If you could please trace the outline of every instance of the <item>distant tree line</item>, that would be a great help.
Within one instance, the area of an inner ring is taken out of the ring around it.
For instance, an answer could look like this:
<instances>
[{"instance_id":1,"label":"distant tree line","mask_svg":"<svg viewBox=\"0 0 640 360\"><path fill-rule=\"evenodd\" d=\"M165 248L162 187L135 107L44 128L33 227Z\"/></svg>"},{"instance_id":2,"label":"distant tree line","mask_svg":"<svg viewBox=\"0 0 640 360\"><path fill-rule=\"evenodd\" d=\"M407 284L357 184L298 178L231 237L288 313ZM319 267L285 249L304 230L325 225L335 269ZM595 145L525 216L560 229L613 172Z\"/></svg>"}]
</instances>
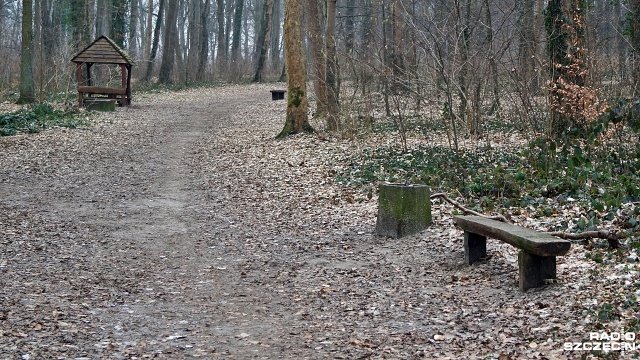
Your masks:
<instances>
[{"instance_id":1,"label":"distant tree line","mask_svg":"<svg viewBox=\"0 0 640 360\"><path fill-rule=\"evenodd\" d=\"M357 113L358 119L368 119L375 104L382 104L386 114L439 110L432 116L440 116L452 132L452 142L456 141L458 130L479 135L485 115L509 116L524 128L542 126L551 134L596 116L602 103L612 99L636 97L640 88L640 0L339 0L0 0L0 89L15 89L20 80L21 60L31 62L34 97L67 90L72 86L70 58L100 35L108 35L138 62L133 76L137 81L185 84L219 81L271 81L285 77L283 29L285 6L301 5L304 18L300 23L307 76L313 83L316 115L325 118L327 130L338 130L348 126L349 113ZM411 106L399 99L413 98ZM23 21L31 22L32 26L23 27Z\"/></svg>"}]
</instances>

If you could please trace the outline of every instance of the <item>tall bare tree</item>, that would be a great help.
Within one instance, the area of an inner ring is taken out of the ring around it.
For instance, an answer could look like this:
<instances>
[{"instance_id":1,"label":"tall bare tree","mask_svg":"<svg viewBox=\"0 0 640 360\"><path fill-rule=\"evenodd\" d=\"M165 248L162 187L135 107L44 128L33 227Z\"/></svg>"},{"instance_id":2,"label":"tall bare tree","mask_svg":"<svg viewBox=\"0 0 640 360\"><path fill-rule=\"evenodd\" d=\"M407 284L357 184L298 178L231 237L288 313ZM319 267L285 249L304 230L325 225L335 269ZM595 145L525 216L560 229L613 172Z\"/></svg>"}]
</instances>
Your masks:
<instances>
[{"instance_id":1,"label":"tall bare tree","mask_svg":"<svg viewBox=\"0 0 640 360\"><path fill-rule=\"evenodd\" d=\"M338 62L336 50L336 37L335 33L336 23L336 14L337 0L327 0L327 21L325 37L326 50L326 73L327 95L327 130L334 131L339 128L339 97L338 74Z\"/></svg>"},{"instance_id":2,"label":"tall bare tree","mask_svg":"<svg viewBox=\"0 0 640 360\"><path fill-rule=\"evenodd\" d=\"M242 22L245 0L236 0L234 12L233 29L232 41L231 48L231 73L234 78L237 78L239 74L239 67L241 59L240 52L240 46L242 26Z\"/></svg>"},{"instance_id":3,"label":"tall bare tree","mask_svg":"<svg viewBox=\"0 0 640 360\"><path fill-rule=\"evenodd\" d=\"M21 32L22 36L21 47L21 61L20 84L20 94L17 103L20 104L31 103L35 102L35 94L33 74L33 5L32 0L22 0L22 19Z\"/></svg>"},{"instance_id":4,"label":"tall bare tree","mask_svg":"<svg viewBox=\"0 0 640 360\"><path fill-rule=\"evenodd\" d=\"M159 76L159 82L162 84L169 84L173 82L172 78L175 56L175 51L177 44L177 31L178 1L180 0L166 0L168 3L166 21L165 34L163 44L163 53Z\"/></svg>"},{"instance_id":5,"label":"tall bare tree","mask_svg":"<svg viewBox=\"0 0 640 360\"><path fill-rule=\"evenodd\" d=\"M273 0L264 0L263 7L260 17L260 28L257 36L256 47L257 57L255 71L253 79L253 82L259 82L263 81L263 73L269 47L270 39L271 17L273 6Z\"/></svg>"},{"instance_id":6,"label":"tall bare tree","mask_svg":"<svg viewBox=\"0 0 640 360\"><path fill-rule=\"evenodd\" d=\"M224 73L226 69L227 63L227 46L225 32L225 4L224 0L216 0L216 6L217 38L216 63L216 67L219 73Z\"/></svg>"},{"instance_id":7,"label":"tall bare tree","mask_svg":"<svg viewBox=\"0 0 640 360\"><path fill-rule=\"evenodd\" d=\"M313 81L316 98L316 116L322 117L326 116L327 106L326 63L326 59L324 49L324 34L321 29L321 19L319 9L320 3L316 0L306 0L306 20L308 32L308 37L312 56L311 57L314 72Z\"/></svg>"},{"instance_id":8,"label":"tall bare tree","mask_svg":"<svg viewBox=\"0 0 640 360\"><path fill-rule=\"evenodd\" d=\"M629 13L628 17L629 25L628 24L629 31L630 43L632 47L633 55L633 94L635 97L640 96L640 0L629 0Z\"/></svg>"},{"instance_id":9,"label":"tall bare tree","mask_svg":"<svg viewBox=\"0 0 640 360\"><path fill-rule=\"evenodd\" d=\"M288 93L286 118L284 127L277 137L282 138L292 134L314 131L309 123L307 114L308 106L306 86L306 72L305 55L303 47L303 39L302 22L303 18L302 9L302 1L298 0L285 0L284 30L285 54L285 58L288 75Z\"/></svg>"},{"instance_id":10,"label":"tall bare tree","mask_svg":"<svg viewBox=\"0 0 640 360\"><path fill-rule=\"evenodd\" d=\"M144 78L143 77L144 81L150 81L151 77L157 52L159 45L160 33L162 26L162 20L164 16L164 9L166 0L159 0L158 13L153 33L153 44L150 51L150 54Z\"/></svg>"}]
</instances>

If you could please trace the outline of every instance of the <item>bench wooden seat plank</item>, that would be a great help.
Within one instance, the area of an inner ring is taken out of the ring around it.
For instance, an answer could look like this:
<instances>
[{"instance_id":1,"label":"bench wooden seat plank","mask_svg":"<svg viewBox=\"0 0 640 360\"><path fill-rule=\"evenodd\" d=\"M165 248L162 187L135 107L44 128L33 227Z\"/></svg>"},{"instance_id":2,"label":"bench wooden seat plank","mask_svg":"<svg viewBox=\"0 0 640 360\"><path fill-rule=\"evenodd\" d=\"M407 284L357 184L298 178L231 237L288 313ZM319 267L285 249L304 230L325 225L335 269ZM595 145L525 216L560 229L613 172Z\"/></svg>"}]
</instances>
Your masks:
<instances>
[{"instance_id":1,"label":"bench wooden seat plank","mask_svg":"<svg viewBox=\"0 0 640 360\"><path fill-rule=\"evenodd\" d=\"M486 258L486 241L488 237L506 242L520 249L518 256L519 276L519 283L521 291L526 291L527 289L544 285L545 280L556 279L556 256L564 255L569 251L571 242L529 229L478 216L460 216L454 218L454 222L464 230L465 263L470 264Z\"/></svg>"},{"instance_id":2,"label":"bench wooden seat plank","mask_svg":"<svg viewBox=\"0 0 640 360\"><path fill-rule=\"evenodd\" d=\"M570 242L541 232L502 222L477 216L460 216L454 218L455 223L466 231L476 234L492 238L501 240L535 255L542 256L559 256L564 255L569 251L571 243Z\"/></svg>"},{"instance_id":3,"label":"bench wooden seat plank","mask_svg":"<svg viewBox=\"0 0 640 360\"><path fill-rule=\"evenodd\" d=\"M82 93L101 94L118 94L125 95L126 93L126 88L112 88L108 87L90 86L77 86L77 90Z\"/></svg>"}]
</instances>

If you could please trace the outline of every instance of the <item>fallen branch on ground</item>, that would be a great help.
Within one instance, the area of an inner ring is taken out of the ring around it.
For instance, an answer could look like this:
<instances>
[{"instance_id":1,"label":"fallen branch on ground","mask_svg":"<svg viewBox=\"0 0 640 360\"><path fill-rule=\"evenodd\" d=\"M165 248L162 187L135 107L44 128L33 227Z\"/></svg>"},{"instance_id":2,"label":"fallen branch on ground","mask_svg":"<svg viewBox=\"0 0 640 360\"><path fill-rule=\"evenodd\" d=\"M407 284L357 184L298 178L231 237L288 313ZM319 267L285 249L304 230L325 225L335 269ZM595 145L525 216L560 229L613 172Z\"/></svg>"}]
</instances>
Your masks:
<instances>
[{"instance_id":1,"label":"fallen branch on ground","mask_svg":"<svg viewBox=\"0 0 640 360\"><path fill-rule=\"evenodd\" d=\"M573 240L580 240L596 238L605 239L608 241L610 248L617 248L619 245L618 239L615 233L613 233L607 230L594 230L592 231L587 231L580 233L570 233L558 231L556 232L549 232L548 234L564 239Z\"/></svg>"},{"instance_id":2,"label":"fallen branch on ground","mask_svg":"<svg viewBox=\"0 0 640 360\"><path fill-rule=\"evenodd\" d=\"M440 198L451 204L455 207L463 211L465 214L469 214L503 222L508 222L504 216L500 214L494 216L490 216L482 214L467 208L450 198L444 193L436 193L431 195L430 199Z\"/></svg>"}]
</instances>

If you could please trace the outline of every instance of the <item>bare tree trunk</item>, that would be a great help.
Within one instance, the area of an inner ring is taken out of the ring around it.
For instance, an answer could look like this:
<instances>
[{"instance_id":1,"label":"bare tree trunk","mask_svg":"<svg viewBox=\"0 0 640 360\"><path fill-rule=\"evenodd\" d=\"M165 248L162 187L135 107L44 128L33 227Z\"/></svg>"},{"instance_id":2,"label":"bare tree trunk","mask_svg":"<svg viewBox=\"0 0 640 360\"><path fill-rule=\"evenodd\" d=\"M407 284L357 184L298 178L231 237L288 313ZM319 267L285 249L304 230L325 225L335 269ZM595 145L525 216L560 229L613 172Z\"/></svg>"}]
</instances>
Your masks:
<instances>
[{"instance_id":1,"label":"bare tree trunk","mask_svg":"<svg viewBox=\"0 0 640 360\"><path fill-rule=\"evenodd\" d=\"M288 86L287 113L284 128L277 137L282 138L292 134L304 132L314 132L308 121L307 108L306 73L305 56L303 46L302 22L303 18L302 9L302 1L296 0L285 0L284 32L286 66L288 70Z\"/></svg>"},{"instance_id":2,"label":"bare tree trunk","mask_svg":"<svg viewBox=\"0 0 640 360\"><path fill-rule=\"evenodd\" d=\"M306 22L308 25L308 36L310 44L314 71L313 81L316 98L316 117L322 117L326 115L327 107L326 63L325 55L323 51L324 43L324 38L322 34L320 17L318 9L320 5L317 0L306 0Z\"/></svg>"},{"instance_id":3,"label":"bare tree trunk","mask_svg":"<svg viewBox=\"0 0 640 360\"><path fill-rule=\"evenodd\" d=\"M126 0L111 0L109 12L110 14L110 32L109 30L110 37L116 44L122 48L125 48L124 44L126 37L126 23L125 19L126 9Z\"/></svg>"},{"instance_id":4,"label":"bare tree trunk","mask_svg":"<svg viewBox=\"0 0 640 360\"><path fill-rule=\"evenodd\" d=\"M137 45L138 27L139 7L138 0L130 0L130 11L128 31L128 52L131 57L135 59L137 55Z\"/></svg>"},{"instance_id":5,"label":"bare tree trunk","mask_svg":"<svg viewBox=\"0 0 640 360\"><path fill-rule=\"evenodd\" d=\"M484 0L485 16L485 24L486 32L485 43L489 64L489 69L492 85L493 99L490 110L490 115L497 111L500 106L500 89L498 69L494 51L494 41L491 9L489 0ZM480 130L480 125L479 102L477 105L477 111L476 120L478 123L478 130ZM531 15L530 24L534 24L533 19L533 12ZM533 55L532 53L529 60L533 63ZM476 96L480 98L479 92ZM530 76L533 76L533 70ZM533 5L532 0L525 0L527 1L531 1ZM534 42L530 44L533 46Z\"/></svg>"},{"instance_id":6,"label":"bare tree trunk","mask_svg":"<svg viewBox=\"0 0 640 360\"><path fill-rule=\"evenodd\" d=\"M337 0L327 0L327 24L325 37L326 51L326 71L327 97L327 131L336 131L339 127L339 90L337 81L338 67L336 48L335 28L336 24L336 12Z\"/></svg>"},{"instance_id":7,"label":"bare tree trunk","mask_svg":"<svg viewBox=\"0 0 640 360\"><path fill-rule=\"evenodd\" d=\"M226 57L227 45L225 41L225 13L224 0L216 0L217 7L216 11L217 27L217 41L216 62L218 73L222 74L226 72L227 59Z\"/></svg>"},{"instance_id":8,"label":"bare tree trunk","mask_svg":"<svg viewBox=\"0 0 640 360\"><path fill-rule=\"evenodd\" d=\"M402 4L400 0L394 0L391 6L391 13L392 35L393 43L390 54L391 60L391 70L393 77L392 86L392 90L395 91L406 89L406 74L404 54L405 53L404 46L406 39L404 39L404 25Z\"/></svg>"},{"instance_id":9,"label":"bare tree trunk","mask_svg":"<svg viewBox=\"0 0 640 360\"><path fill-rule=\"evenodd\" d=\"M153 44L152 46L148 64L144 78L143 78L146 83L151 79L154 63L156 57L159 44L160 33L161 29L165 3L166 0L159 0L159 5L158 14L153 34Z\"/></svg>"},{"instance_id":10,"label":"bare tree trunk","mask_svg":"<svg viewBox=\"0 0 640 360\"><path fill-rule=\"evenodd\" d=\"M201 21L202 17L201 0L191 0L188 13L189 15L189 36L188 34L189 44L187 57L186 74L186 83L188 84L193 83L198 81L197 72L199 60L201 43L200 39L201 33Z\"/></svg>"},{"instance_id":11,"label":"bare tree trunk","mask_svg":"<svg viewBox=\"0 0 640 360\"><path fill-rule=\"evenodd\" d=\"M144 49L144 58L147 62L146 68L150 67L150 59L151 47L153 28L153 16L154 4L153 0L148 0L148 5L146 21L146 27Z\"/></svg>"},{"instance_id":12,"label":"bare tree trunk","mask_svg":"<svg viewBox=\"0 0 640 360\"><path fill-rule=\"evenodd\" d=\"M273 0L265 0L263 10L261 13L260 30L258 34L257 45L257 50L258 54L254 76L252 82L263 82L263 73L269 47L269 43L271 23L271 16Z\"/></svg>"},{"instance_id":13,"label":"bare tree trunk","mask_svg":"<svg viewBox=\"0 0 640 360\"><path fill-rule=\"evenodd\" d=\"M32 25L33 21L33 7L32 0L22 0L22 12L21 31L22 35L21 48L21 63L20 86L20 94L17 103L22 104L31 103L35 102L35 95L33 75L33 29Z\"/></svg>"},{"instance_id":14,"label":"bare tree trunk","mask_svg":"<svg viewBox=\"0 0 640 360\"><path fill-rule=\"evenodd\" d=\"M175 53L177 42L176 29L178 5L178 0L167 0L168 4L166 20L165 33L163 44L163 53L159 76L159 83L164 84L171 84L173 81L172 76L175 57Z\"/></svg>"},{"instance_id":15,"label":"bare tree trunk","mask_svg":"<svg viewBox=\"0 0 640 360\"><path fill-rule=\"evenodd\" d=\"M470 22L471 0L465 0L464 11L462 8L461 0L455 0L456 6L456 14L458 21L458 33L460 37L461 43L459 46L460 58L459 63L460 69L458 75L458 94L460 103L459 108L460 116L465 120L467 119L468 103L468 90L469 56L469 51L471 36Z\"/></svg>"},{"instance_id":16,"label":"bare tree trunk","mask_svg":"<svg viewBox=\"0 0 640 360\"><path fill-rule=\"evenodd\" d=\"M103 35L107 35L105 23L105 14L107 13L106 0L97 0L96 20L96 24L95 26L96 32L95 36L96 38Z\"/></svg>"},{"instance_id":17,"label":"bare tree trunk","mask_svg":"<svg viewBox=\"0 0 640 360\"><path fill-rule=\"evenodd\" d=\"M209 27L208 23L210 8L210 0L205 0L203 6L203 10L201 14L200 45L200 53L197 74L197 78L202 80L204 78L209 52Z\"/></svg>"},{"instance_id":18,"label":"bare tree trunk","mask_svg":"<svg viewBox=\"0 0 640 360\"><path fill-rule=\"evenodd\" d=\"M632 61L633 71L632 76L633 82L632 91L632 96L637 97L640 93L640 0L629 0L629 13L628 17L629 21L629 35L633 53Z\"/></svg>"},{"instance_id":19,"label":"bare tree trunk","mask_svg":"<svg viewBox=\"0 0 640 360\"><path fill-rule=\"evenodd\" d=\"M273 6L271 22L271 42L270 46L271 68L275 71L279 70L280 66L280 43L281 13L281 0L273 0Z\"/></svg>"},{"instance_id":20,"label":"bare tree trunk","mask_svg":"<svg viewBox=\"0 0 640 360\"><path fill-rule=\"evenodd\" d=\"M231 48L231 75L234 81L239 78L239 65L241 60L240 53L240 45L241 38L242 24L244 5L244 0L236 0L235 8L234 13L233 28L233 32Z\"/></svg>"},{"instance_id":21,"label":"bare tree trunk","mask_svg":"<svg viewBox=\"0 0 640 360\"><path fill-rule=\"evenodd\" d=\"M523 0L516 2L518 14L518 66L519 80L525 83L523 89L527 90L529 94L538 93L538 85L535 75L535 51L536 43L534 26L536 25L534 12L535 0Z\"/></svg>"}]
</instances>

